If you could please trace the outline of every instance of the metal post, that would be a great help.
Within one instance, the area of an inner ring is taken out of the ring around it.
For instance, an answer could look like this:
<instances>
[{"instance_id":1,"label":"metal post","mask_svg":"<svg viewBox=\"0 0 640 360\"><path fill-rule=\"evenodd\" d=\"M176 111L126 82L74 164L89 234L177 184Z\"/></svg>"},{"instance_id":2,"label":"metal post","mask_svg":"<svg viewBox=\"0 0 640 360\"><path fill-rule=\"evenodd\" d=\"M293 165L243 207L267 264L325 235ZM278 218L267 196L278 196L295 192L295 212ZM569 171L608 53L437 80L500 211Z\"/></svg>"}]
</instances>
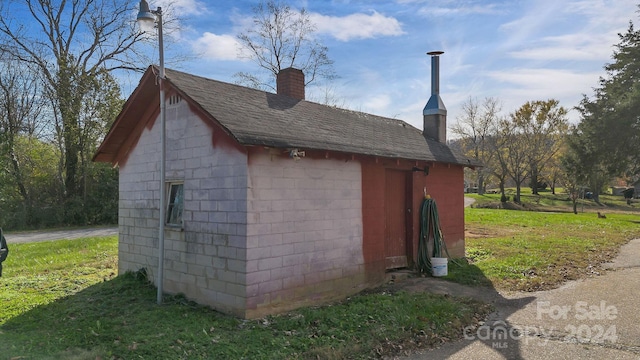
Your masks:
<instances>
[{"instance_id":1,"label":"metal post","mask_svg":"<svg viewBox=\"0 0 640 360\"><path fill-rule=\"evenodd\" d=\"M160 72L159 77L160 99L161 144L161 149L159 195L159 230L158 269L157 292L157 303L162 305L163 299L164 261L164 243L166 211L165 200L166 194L165 183L166 143L166 111L164 83L165 79L164 56L163 49L162 10L159 6L155 13L157 16L159 45L159 60Z\"/></svg>"},{"instance_id":2,"label":"metal post","mask_svg":"<svg viewBox=\"0 0 640 360\"><path fill-rule=\"evenodd\" d=\"M141 27L145 24L157 24L158 31L160 72L158 77L160 102L160 121L161 127L160 131L161 145L159 171L159 219L158 242L158 270L156 279L157 287L157 303L161 305L163 301L164 259L164 235L166 215L166 203L165 198L166 194L165 183L166 143L166 112L164 83L166 79L165 75L164 60L163 29L162 8L158 7L156 11L150 10L146 0L140 0L140 8L137 19Z\"/></svg>"}]
</instances>

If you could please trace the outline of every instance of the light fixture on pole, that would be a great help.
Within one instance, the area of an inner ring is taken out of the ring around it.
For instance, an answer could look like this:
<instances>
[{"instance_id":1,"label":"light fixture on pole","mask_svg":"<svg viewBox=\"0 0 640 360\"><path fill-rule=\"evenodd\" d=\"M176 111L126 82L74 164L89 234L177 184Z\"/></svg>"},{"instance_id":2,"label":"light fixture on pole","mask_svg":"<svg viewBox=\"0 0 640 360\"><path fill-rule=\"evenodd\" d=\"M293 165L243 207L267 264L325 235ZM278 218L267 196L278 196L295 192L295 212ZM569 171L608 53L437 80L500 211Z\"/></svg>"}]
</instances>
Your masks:
<instances>
[{"instance_id":1,"label":"light fixture on pole","mask_svg":"<svg viewBox=\"0 0 640 360\"><path fill-rule=\"evenodd\" d=\"M159 48L159 74L158 79L160 95L161 149L159 191L159 217L158 254L157 291L157 303L162 304L163 299L164 245L165 213L166 209L165 204L165 174L166 152L166 110L164 88L165 72L164 65L164 61L162 21L162 10L160 6L155 11L150 9L146 0L140 0L140 9L137 18L139 24L143 29L148 25L152 28L154 23L157 24Z\"/></svg>"}]
</instances>

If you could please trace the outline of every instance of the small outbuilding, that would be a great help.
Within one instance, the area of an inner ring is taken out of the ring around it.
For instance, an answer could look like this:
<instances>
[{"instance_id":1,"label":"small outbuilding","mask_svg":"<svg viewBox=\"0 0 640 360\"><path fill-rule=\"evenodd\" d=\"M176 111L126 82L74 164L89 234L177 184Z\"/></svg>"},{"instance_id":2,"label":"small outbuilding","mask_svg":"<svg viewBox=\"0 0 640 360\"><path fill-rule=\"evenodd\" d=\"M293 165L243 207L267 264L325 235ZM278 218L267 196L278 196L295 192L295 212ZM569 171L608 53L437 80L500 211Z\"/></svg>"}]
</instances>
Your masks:
<instances>
[{"instance_id":1,"label":"small outbuilding","mask_svg":"<svg viewBox=\"0 0 640 360\"><path fill-rule=\"evenodd\" d=\"M163 287L167 293L183 293L187 298L237 316L251 318L339 299L384 282L387 270L415 266L419 233L419 207L427 191L438 203L442 231L451 256L464 257L463 168L476 165L450 149L446 143L446 111L432 81L432 97L424 111L425 129L419 130L403 121L305 101L303 72L292 68L281 71L277 80L277 95L172 70L166 70L166 165L165 204L159 204L160 132L157 67L149 67L114 123L93 159L119 167L119 273L145 268L151 281L157 281L159 206L166 208L164 279Z\"/></svg>"},{"instance_id":2,"label":"small outbuilding","mask_svg":"<svg viewBox=\"0 0 640 360\"><path fill-rule=\"evenodd\" d=\"M633 196L636 198L640 198L640 180L636 180L632 185L633 190L634 188Z\"/></svg>"}]
</instances>

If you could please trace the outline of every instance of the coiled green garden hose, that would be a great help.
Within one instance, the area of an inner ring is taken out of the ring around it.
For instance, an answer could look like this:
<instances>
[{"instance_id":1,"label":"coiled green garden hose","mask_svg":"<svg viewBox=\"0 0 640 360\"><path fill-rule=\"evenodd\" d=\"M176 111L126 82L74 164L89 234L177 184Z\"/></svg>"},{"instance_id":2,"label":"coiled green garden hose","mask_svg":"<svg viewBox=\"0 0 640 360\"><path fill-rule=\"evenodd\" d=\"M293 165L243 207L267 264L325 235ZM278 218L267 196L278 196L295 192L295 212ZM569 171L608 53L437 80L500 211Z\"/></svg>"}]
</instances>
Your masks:
<instances>
[{"instance_id":1,"label":"coiled green garden hose","mask_svg":"<svg viewBox=\"0 0 640 360\"><path fill-rule=\"evenodd\" d=\"M418 247L418 258L417 264L419 272L425 274L432 274L432 268L430 258L438 258L443 257L443 250L445 255L450 258L440 227L439 217L436 203L434 199L427 195L421 204L420 213L420 235Z\"/></svg>"}]
</instances>

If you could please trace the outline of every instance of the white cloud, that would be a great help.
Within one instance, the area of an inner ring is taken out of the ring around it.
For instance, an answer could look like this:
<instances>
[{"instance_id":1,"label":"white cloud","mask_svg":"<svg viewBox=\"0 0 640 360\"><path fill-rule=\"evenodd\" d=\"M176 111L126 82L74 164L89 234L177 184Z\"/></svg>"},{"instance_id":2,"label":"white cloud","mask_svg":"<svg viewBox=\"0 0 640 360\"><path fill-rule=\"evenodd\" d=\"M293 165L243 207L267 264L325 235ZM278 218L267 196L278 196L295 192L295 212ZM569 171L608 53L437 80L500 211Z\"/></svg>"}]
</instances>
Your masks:
<instances>
[{"instance_id":1,"label":"white cloud","mask_svg":"<svg viewBox=\"0 0 640 360\"><path fill-rule=\"evenodd\" d=\"M532 68L521 68L502 71L492 71L488 73L489 77L500 82L513 85L504 87L504 91L516 95L529 97L533 100L579 95L589 91L597 82L600 72L579 73L569 70L565 70L542 68L538 69Z\"/></svg>"},{"instance_id":2,"label":"white cloud","mask_svg":"<svg viewBox=\"0 0 640 360\"><path fill-rule=\"evenodd\" d=\"M597 34L592 36L588 36L584 32L544 38L540 39L538 47L532 47L525 49L513 51L508 54L514 58L534 60L568 60L583 61L592 60L605 61L610 58L612 51L612 40L615 35L609 34Z\"/></svg>"},{"instance_id":3,"label":"white cloud","mask_svg":"<svg viewBox=\"0 0 640 360\"><path fill-rule=\"evenodd\" d=\"M387 113L388 109L392 102L389 94L379 94L375 95L369 96L364 103L363 106L369 112L376 114Z\"/></svg>"},{"instance_id":4,"label":"white cloud","mask_svg":"<svg viewBox=\"0 0 640 360\"><path fill-rule=\"evenodd\" d=\"M348 41L352 39L361 39L374 38L380 36L397 36L403 34L402 25L396 18L386 16L374 11L370 14L357 13L341 17L323 15L316 13L310 14L311 19L316 26L319 33L327 33L339 40L344 41Z\"/></svg>"},{"instance_id":5,"label":"white cloud","mask_svg":"<svg viewBox=\"0 0 640 360\"><path fill-rule=\"evenodd\" d=\"M614 5L602 0L581 0L562 3L555 0L545 0L535 2L520 18L501 25L500 29L508 35L507 40L502 43L501 47L507 51L509 55L517 59L540 60L573 60L577 61L594 60L605 62L611 56L613 44L618 41L617 33L624 31L633 15L635 4L618 2ZM548 29L552 29L561 35L549 36L538 38L542 32Z\"/></svg>"},{"instance_id":6,"label":"white cloud","mask_svg":"<svg viewBox=\"0 0 640 360\"><path fill-rule=\"evenodd\" d=\"M427 1L421 0L399 0L399 4L408 4L415 3L417 4L426 3L427 5L420 8L417 13L422 16L433 17L456 16L479 14L497 14L502 12L497 3L487 3L486 1L468 0L431 0Z\"/></svg>"},{"instance_id":7,"label":"white cloud","mask_svg":"<svg viewBox=\"0 0 640 360\"><path fill-rule=\"evenodd\" d=\"M530 44L531 39L537 39L544 30L548 28L557 28L559 23L568 21L567 19L559 18L565 5L555 0L540 0L524 4L523 7L529 7L523 9L522 16L516 19L499 26L499 30L506 34L506 38L500 43L500 48L507 49L519 48L525 44Z\"/></svg>"},{"instance_id":8,"label":"white cloud","mask_svg":"<svg viewBox=\"0 0 640 360\"><path fill-rule=\"evenodd\" d=\"M208 12L207 11L205 6L202 2L195 0L161 0L157 2L164 7L162 8L169 8L175 13L181 16L188 15L196 15ZM150 3L151 7L154 5Z\"/></svg>"},{"instance_id":9,"label":"white cloud","mask_svg":"<svg viewBox=\"0 0 640 360\"><path fill-rule=\"evenodd\" d=\"M427 7L420 9L419 14L425 15L433 17L452 16L462 15L479 14L494 14L499 13L499 11L494 4L490 4L486 5L473 5L469 6L449 7Z\"/></svg>"},{"instance_id":10,"label":"white cloud","mask_svg":"<svg viewBox=\"0 0 640 360\"><path fill-rule=\"evenodd\" d=\"M194 41L192 45L195 52L202 55L205 58L211 60L241 60L238 55L238 43L235 37L231 35L218 35L208 32L204 32L201 37Z\"/></svg>"},{"instance_id":11,"label":"white cloud","mask_svg":"<svg viewBox=\"0 0 640 360\"><path fill-rule=\"evenodd\" d=\"M492 85L492 91L496 91L496 96L503 101L505 113L512 112L528 101L555 99L560 100L560 105L570 110L568 115L570 122L577 122L579 117L576 111L572 111L573 107L578 105L582 98L582 94L590 94L592 88L596 85L601 72L576 72L571 70L549 69L522 68L509 70L488 72L488 76L498 83Z\"/></svg>"}]
</instances>

